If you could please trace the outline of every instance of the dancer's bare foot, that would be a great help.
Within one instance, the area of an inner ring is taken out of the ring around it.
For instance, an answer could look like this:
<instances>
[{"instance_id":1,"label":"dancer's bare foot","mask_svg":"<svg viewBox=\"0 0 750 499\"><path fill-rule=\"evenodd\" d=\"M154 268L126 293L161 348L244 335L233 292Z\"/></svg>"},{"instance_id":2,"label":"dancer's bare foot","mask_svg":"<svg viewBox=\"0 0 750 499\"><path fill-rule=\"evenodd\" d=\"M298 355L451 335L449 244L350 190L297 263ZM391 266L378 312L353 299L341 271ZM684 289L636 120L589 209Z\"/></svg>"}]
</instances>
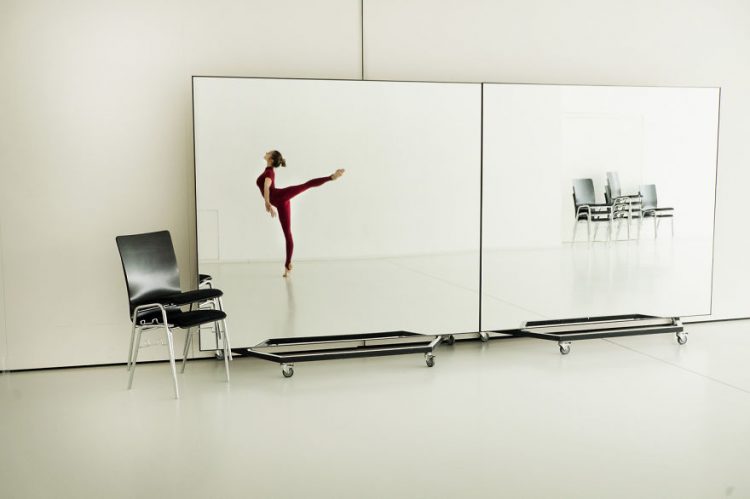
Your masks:
<instances>
[{"instance_id":1,"label":"dancer's bare foot","mask_svg":"<svg viewBox=\"0 0 750 499\"><path fill-rule=\"evenodd\" d=\"M335 180L342 176L345 173L345 169L338 169L330 176L332 180Z\"/></svg>"},{"instance_id":2,"label":"dancer's bare foot","mask_svg":"<svg viewBox=\"0 0 750 499\"><path fill-rule=\"evenodd\" d=\"M289 276L292 270L292 265L291 263L287 266L285 266L285 270L283 276L285 278Z\"/></svg>"}]
</instances>

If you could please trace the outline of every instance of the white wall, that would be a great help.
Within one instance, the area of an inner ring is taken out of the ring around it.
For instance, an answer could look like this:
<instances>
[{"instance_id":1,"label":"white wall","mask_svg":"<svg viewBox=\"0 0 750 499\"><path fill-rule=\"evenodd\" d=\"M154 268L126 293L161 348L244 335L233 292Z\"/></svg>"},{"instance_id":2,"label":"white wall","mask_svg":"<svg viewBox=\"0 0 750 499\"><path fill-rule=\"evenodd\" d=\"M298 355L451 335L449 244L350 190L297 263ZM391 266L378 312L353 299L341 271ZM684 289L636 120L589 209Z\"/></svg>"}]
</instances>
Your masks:
<instances>
[{"instance_id":1,"label":"white wall","mask_svg":"<svg viewBox=\"0 0 750 499\"><path fill-rule=\"evenodd\" d=\"M10 369L125 361L129 332L125 286L114 240L115 235L168 228L172 233L183 274L183 286L188 286L195 263L191 75L224 74L300 77L355 78L360 74L359 1L346 0L299 1L295 0L191 1L49 1L3 0L0 4L0 110L0 163L3 181L0 185L0 224L3 230L5 302ZM163 357L164 348L151 348L143 353Z\"/></svg>"},{"instance_id":2,"label":"white wall","mask_svg":"<svg viewBox=\"0 0 750 499\"><path fill-rule=\"evenodd\" d=\"M2 239L2 225L0 222L0 372L1 372L7 369L7 346L5 305L5 296L3 270ZM4 181L2 171L0 169L0 186Z\"/></svg>"},{"instance_id":3,"label":"white wall","mask_svg":"<svg viewBox=\"0 0 750 499\"><path fill-rule=\"evenodd\" d=\"M337 168L347 168L343 179L295 198L291 205L295 238L302 243L295 246L294 260L353 259L479 251L479 202L453 203L448 199L479 199L481 86L477 84L450 84L227 78L196 78L194 87L197 194L200 222L198 226L199 255L202 261L283 261L284 243L278 221L270 219L263 206L263 197L254 182L265 167L263 156L267 150L278 148L286 156L287 168L276 168L276 186L280 188L331 174Z\"/></svg>"},{"instance_id":4,"label":"white wall","mask_svg":"<svg viewBox=\"0 0 750 499\"><path fill-rule=\"evenodd\" d=\"M359 0L244 0L164 2L130 1L124 2L5 0L0 5L0 109L4 115L0 123L0 225L3 229L4 280L9 369L124 361L127 339L126 296L113 239L118 234L165 228L172 230L182 269L194 268L194 195L191 124L190 76L196 74L339 78L356 78L360 76ZM713 306L714 317L750 316L744 285L750 280L750 238L745 236L744 201L750 180L750 144L746 139L750 126L749 3L745 0L568 0L457 0L438 2L427 0L365 0L365 48L367 79L527 82L591 84L721 86L722 96Z\"/></svg>"},{"instance_id":5,"label":"white wall","mask_svg":"<svg viewBox=\"0 0 750 499\"><path fill-rule=\"evenodd\" d=\"M505 0L447 1L438 3L427 0L366 2L365 42L366 78L387 79L624 85L701 86L722 87L714 269L713 318L750 317L750 305L745 288L750 279L750 241L742 220L747 188L750 182L750 142L746 141L750 123L750 40L750 3L745 0L607 0Z\"/></svg>"},{"instance_id":6,"label":"white wall","mask_svg":"<svg viewBox=\"0 0 750 499\"><path fill-rule=\"evenodd\" d=\"M710 248L713 235L718 99L718 89L595 86L513 85L484 85L484 220L483 244L484 248L554 246L571 241L573 213L571 179L593 178L597 201L603 203L607 171L618 171L623 194L636 194L641 184L656 184L659 205L674 208L678 222L677 237L698 238ZM702 263L710 274L711 259ZM518 207L523 207L525 216L518 217Z\"/></svg>"}]
</instances>

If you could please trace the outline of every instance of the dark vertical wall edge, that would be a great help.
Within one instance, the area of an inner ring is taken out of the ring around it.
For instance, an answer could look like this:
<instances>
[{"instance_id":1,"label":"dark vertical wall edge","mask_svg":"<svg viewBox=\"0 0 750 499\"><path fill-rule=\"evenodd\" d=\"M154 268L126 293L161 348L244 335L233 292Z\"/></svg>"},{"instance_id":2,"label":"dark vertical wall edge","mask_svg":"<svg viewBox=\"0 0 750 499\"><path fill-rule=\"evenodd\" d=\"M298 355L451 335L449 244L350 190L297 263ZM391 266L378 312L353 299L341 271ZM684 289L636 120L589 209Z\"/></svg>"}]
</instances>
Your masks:
<instances>
[{"instance_id":1,"label":"dark vertical wall edge","mask_svg":"<svg viewBox=\"0 0 750 499\"><path fill-rule=\"evenodd\" d=\"M483 302L482 287L483 243L483 154L484 132L484 106L483 101L484 87L484 83L480 83L480 171L479 202L480 207L479 216L479 287L478 291L479 297L478 332L482 332L482 300Z\"/></svg>"},{"instance_id":2,"label":"dark vertical wall edge","mask_svg":"<svg viewBox=\"0 0 750 499\"><path fill-rule=\"evenodd\" d=\"M714 271L715 265L715 253L716 219L718 194L718 190L719 176L718 178L719 160L720 132L721 98L721 87L719 87L718 92L717 120L716 141L715 179L714 192L713 228L712 235L712 248L711 257L710 302L709 315L713 315L713 306L714 284L715 275Z\"/></svg>"}]
</instances>

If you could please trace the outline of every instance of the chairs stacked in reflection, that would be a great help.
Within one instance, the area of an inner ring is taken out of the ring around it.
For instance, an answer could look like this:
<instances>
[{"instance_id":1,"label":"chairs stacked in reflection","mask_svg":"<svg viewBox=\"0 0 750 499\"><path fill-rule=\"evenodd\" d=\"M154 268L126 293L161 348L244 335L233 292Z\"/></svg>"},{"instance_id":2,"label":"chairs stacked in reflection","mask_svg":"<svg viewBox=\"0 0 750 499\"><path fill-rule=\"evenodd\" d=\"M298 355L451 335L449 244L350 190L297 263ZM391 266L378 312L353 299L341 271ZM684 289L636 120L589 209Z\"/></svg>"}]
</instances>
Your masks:
<instances>
[{"instance_id":1,"label":"chairs stacked in reflection","mask_svg":"<svg viewBox=\"0 0 750 499\"><path fill-rule=\"evenodd\" d=\"M575 214L572 241L576 243L576 234L579 223L585 222L587 226L587 241L596 240L599 226L605 224L607 232L607 241L620 240L620 230L625 224L627 240L631 239L631 222L637 222L636 238L640 239L641 229L645 219L653 220L654 238L658 237L658 228L662 219L670 219L671 236L674 236L674 209L670 207L658 207L655 184L640 184L638 194L623 194L617 172L606 172L607 181L604 188L604 203L597 203L593 180L589 178L573 179L573 198ZM593 236L591 232L592 224L594 229Z\"/></svg>"}]
</instances>

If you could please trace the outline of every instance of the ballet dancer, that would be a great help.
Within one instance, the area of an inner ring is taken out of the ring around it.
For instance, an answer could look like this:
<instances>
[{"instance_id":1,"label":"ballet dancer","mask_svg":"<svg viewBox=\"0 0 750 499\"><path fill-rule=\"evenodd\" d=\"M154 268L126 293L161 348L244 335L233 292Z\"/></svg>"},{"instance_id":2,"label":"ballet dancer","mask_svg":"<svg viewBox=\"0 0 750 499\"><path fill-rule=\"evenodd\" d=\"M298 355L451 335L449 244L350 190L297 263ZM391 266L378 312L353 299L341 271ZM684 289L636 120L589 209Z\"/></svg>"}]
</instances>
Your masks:
<instances>
[{"instance_id":1,"label":"ballet dancer","mask_svg":"<svg viewBox=\"0 0 750 499\"><path fill-rule=\"evenodd\" d=\"M267 151L264 157L267 166L257 179L256 183L265 201L265 208L272 218L276 217L276 210L278 210L278 216L286 242L286 257L283 277L288 277L292 269L293 238L291 230L291 215L290 200L296 196L309 189L337 179L344 174L345 169L338 169L331 175L310 180L304 184L280 188L275 188L275 174L274 169L280 166L285 167L286 161L278 150Z\"/></svg>"}]
</instances>

